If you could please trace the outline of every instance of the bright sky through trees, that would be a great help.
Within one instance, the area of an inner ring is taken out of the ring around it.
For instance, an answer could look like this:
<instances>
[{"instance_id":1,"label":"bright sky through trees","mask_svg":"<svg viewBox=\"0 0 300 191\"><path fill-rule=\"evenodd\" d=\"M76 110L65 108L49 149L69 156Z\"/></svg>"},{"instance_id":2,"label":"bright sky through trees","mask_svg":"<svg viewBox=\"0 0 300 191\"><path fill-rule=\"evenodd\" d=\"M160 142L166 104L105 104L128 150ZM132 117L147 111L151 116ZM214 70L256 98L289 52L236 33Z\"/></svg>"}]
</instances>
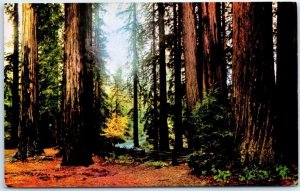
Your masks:
<instances>
[{"instance_id":1,"label":"bright sky through trees","mask_svg":"<svg viewBox=\"0 0 300 191\"><path fill-rule=\"evenodd\" d=\"M129 62L130 64L128 49L129 44L127 39L129 38L128 33L119 30L125 24L125 20L116 14L121 11L127 5L123 3L108 3L103 7L108 11L104 15L105 24L103 28L106 34L107 42L106 46L109 57L106 67L109 74L114 74L120 66L121 70L122 68L122 73L128 75L126 74L130 71ZM126 79L123 75L124 79Z\"/></svg>"}]
</instances>

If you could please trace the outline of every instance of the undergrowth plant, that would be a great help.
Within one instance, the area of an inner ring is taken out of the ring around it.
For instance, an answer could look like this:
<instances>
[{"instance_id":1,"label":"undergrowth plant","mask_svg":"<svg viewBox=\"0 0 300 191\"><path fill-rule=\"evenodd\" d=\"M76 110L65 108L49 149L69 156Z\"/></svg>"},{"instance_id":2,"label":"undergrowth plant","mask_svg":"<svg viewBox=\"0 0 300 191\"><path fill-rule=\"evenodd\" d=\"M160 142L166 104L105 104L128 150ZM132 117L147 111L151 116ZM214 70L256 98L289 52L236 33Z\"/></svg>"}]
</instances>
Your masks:
<instances>
[{"instance_id":1,"label":"undergrowth plant","mask_svg":"<svg viewBox=\"0 0 300 191\"><path fill-rule=\"evenodd\" d=\"M229 111L221 101L219 93L217 89L210 89L205 97L202 102L197 105L192 115L192 123L194 131L192 134L193 135L192 139L194 148L195 151L188 157L188 164L194 173L202 175L213 175L212 168L221 169L225 169L228 163L231 149L231 142L232 134L229 129L228 125Z\"/></svg>"}]
</instances>

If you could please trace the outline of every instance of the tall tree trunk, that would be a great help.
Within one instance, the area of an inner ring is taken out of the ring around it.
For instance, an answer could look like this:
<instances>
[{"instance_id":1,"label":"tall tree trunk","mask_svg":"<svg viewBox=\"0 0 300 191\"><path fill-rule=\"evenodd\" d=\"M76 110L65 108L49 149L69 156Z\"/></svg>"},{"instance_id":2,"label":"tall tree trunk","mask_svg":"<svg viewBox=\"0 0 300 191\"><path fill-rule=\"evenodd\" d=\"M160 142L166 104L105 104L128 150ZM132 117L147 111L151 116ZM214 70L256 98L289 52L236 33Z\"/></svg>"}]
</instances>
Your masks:
<instances>
[{"instance_id":1,"label":"tall tree trunk","mask_svg":"<svg viewBox=\"0 0 300 191\"><path fill-rule=\"evenodd\" d=\"M92 43L92 15L91 4L77 3L73 3L71 4L65 4L65 70L66 79L65 88L64 113L63 112L65 133L62 165L88 165L93 163L91 148L93 140L93 134L91 114L93 103L93 88L92 57L90 51Z\"/></svg>"},{"instance_id":2,"label":"tall tree trunk","mask_svg":"<svg viewBox=\"0 0 300 191\"><path fill-rule=\"evenodd\" d=\"M165 42L165 37L164 18L165 14L164 5L163 3L158 3L158 12L159 16L158 17L159 37L159 54L160 74L160 132L160 137L159 141L160 145L160 150L165 151L165 150L169 150L169 140L167 120L167 105L166 84L166 58L165 51L166 47Z\"/></svg>"},{"instance_id":3,"label":"tall tree trunk","mask_svg":"<svg viewBox=\"0 0 300 191\"><path fill-rule=\"evenodd\" d=\"M196 52L197 50L195 20L192 3L182 3L183 29L183 48L184 52L185 70L186 89L187 109L187 121L188 143L189 149L193 149L194 144L192 140L192 135L194 130L190 121L190 116L196 105L199 100L199 87L198 82L197 59L197 54Z\"/></svg>"},{"instance_id":4,"label":"tall tree trunk","mask_svg":"<svg viewBox=\"0 0 300 191\"><path fill-rule=\"evenodd\" d=\"M193 8L192 3L182 3L183 23L183 39L184 53L186 80L187 108L190 113L194 108L196 104L199 99L199 93L197 76L197 62L196 51L197 47L196 42L196 37L195 24L193 12Z\"/></svg>"},{"instance_id":5,"label":"tall tree trunk","mask_svg":"<svg viewBox=\"0 0 300 191\"><path fill-rule=\"evenodd\" d=\"M138 61L137 42L137 20L136 5L137 4L133 3L133 32L133 58L134 80L133 78L134 82L134 133L133 131L134 137L134 147L139 147L138 128L138 73Z\"/></svg>"},{"instance_id":6,"label":"tall tree trunk","mask_svg":"<svg viewBox=\"0 0 300 191\"><path fill-rule=\"evenodd\" d=\"M20 138L18 146L18 150L15 156L15 158L22 160L26 160L27 154L32 155L40 154L43 152L40 146L37 122L38 122L38 115L37 92L37 32L36 34L37 27L37 23L36 12L35 8L32 4L28 3L24 3L22 6L22 29L23 33L22 44L22 62L21 81L22 85L21 92L22 97L21 97L20 120Z\"/></svg>"},{"instance_id":7,"label":"tall tree trunk","mask_svg":"<svg viewBox=\"0 0 300 191\"><path fill-rule=\"evenodd\" d=\"M174 45L174 54L175 80L175 119L174 123L175 133L175 150L178 151L182 150L183 146L182 133L182 102L181 83L181 70L182 66L181 59L182 52L181 51L181 34L179 29L181 28L181 24L180 19L178 16L178 11L177 6L181 6L179 4L175 3L174 2L173 9L173 21L175 38Z\"/></svg>"},{"instance_id":8,"label":"tall tree trunk","mask_svg":"<svg viewBox=\"0 0 300 191\"><path fill-rule=\"evenodd\" d=\"M14 34L13 41L13 77L12 98L12 121L11 138L12 142L11 142L13 147L16 147L18 143L18 136L19 116L19 66L19 39L18 24L19 20L18 7L18 3L14 3L13 22L13 36Z\"/></svg>"},{"instance_id":9,"label":"tall tree trunk","mask_svg":"<svg viewBox=\"0 0 300 191\"><path fill-rule=\"evenodd\" d=\"M271 3L233 3L233 61L232 65L233 101L232 107L234 119L234 123L236 130L236 141L242 164L266 164L274 162L274 145L273 104L272 95L274 92L274 68L272 50L272 4Z\"/></svg>"},{"instance_id":10,"label":"tall tree trunk","mask_svg":"<svg viewBox=\"0 0 300 191\"><path fill-rule=\"evenodd\" d=\"M152 58L153 56L152 64L153 82L153 95L154 93L153 102L154 116L154 120L153 125L154 123L154 130L153 128L154 134L153 133L154 142L154 150L158 150L159 149L158 136L158 108L157 104L158 100L157 89L157 77L156 68L157 63L155 57L156 59L156 36L155 31L156 27L155 20L155 3L153 3L152 8L152 25L153 23L152 30Z\"/></svg>"},{"instance_id":11,"label":"tall tree trunk","mask_svg":"<svg viewBox=\"0 0 300 191\"><path fill-rule=\"evenodd\" d=\"M207 93L210 88L218 88L222 96L225 97L227 93L226 82L226 67L223 58L223 45L221 39L221 22L220 7L220 3L212 2L201 2L202 24L202 49L201 53L202 57L202 65L203 67L202 72L202 77L203 89L202 96L204 97Z\"/></svg>"},{"instance_id":12,"label":"tall tree trunk","mask_svg":"<svg viewBox=\"0 0 300 191\"><path fill-rule=\"evenodd\" d=\"M297 63L297 8L296 3L286 2L278 2L277 43L277 73L276 77L277 93L276 92L277 98L276 104L278 108L277 110L278 130L278 144L280 151L286 162L291 162L297 165L298 159L298 115L297 109L298 105L297 94L297 70L298 72Z\"/></svg>"}]
</instances>

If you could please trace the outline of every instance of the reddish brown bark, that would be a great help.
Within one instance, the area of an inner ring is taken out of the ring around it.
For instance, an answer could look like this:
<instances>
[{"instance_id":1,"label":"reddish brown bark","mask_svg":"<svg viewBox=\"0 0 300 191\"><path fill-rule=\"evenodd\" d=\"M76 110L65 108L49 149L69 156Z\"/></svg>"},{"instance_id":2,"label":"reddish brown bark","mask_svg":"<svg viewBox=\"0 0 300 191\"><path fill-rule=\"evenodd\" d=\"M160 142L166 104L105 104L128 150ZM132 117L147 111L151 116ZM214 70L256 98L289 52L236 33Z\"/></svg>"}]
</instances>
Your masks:
<instances>
[{"instance_id":1,"label":"reddish brown bark","mask_svg":"<svg viewBox=\"0 0 300 191\"><path fill-rule=\"evenodd\" d=\"M40 143L38 137L38 128L37 124L38 120L37 88L37 35L36 31L37 27L37 22L36 11L33 4L27 3L23 3L22 6L22 41L21 45L22 51L22 59L21 82L22 85L21 92L20 123L20 138L18 147L18 151L15 156L16 159L25 160L27 157L27 152L31 155L39 154L43 152L40 147Z\"/></svg>"},{"instance_id":2,"label":"reddish brown bark","mask_svg":"<svg viewBox=\"0 0 300 191\"><path fill-rule=\"evenodd\" d=\"M203 98L206 95L208 90L213 87L219 89L219 90L223 97L227 95L226 76L226 67L223 58L223 50L222 52L223 45L221 39L221 22L220 7L220 3L204 2L201 5L201 9L202 17L201 21L202 25L202 46L200 51L202 58L202 93Z\"/></svg>"},{"instance_id":3,"label":"reddish brown bark","mask_svg":"<svg viewBox=\"0 0 300 191\"><path fill-rule=\"evenodd\" d=\"M185 67L186 88L187 104L187 110L192 111L196 104L199 98L199 93L197 75L197 63L196 50L197 46L196 43L196 39L195 22L193 12L193 7L192 3L182 3L183 23L183 39Z\"/></svg>"},{"instance_id":4,"label":"reddish brown bark","mask_svg":"<svg viewBox=\"0 0 300 191\"><path fill-rule=\"evenodd\" d=\"M92 134L92 125L91 113L93 105L93 86L92 63L90 51L92 44L92 27L91 23L92 19L91 16L92 12L91 8L91 4L75 3L70 4L65 4L65 61L65 85L64 89L65 93L63 118L64 116L64 139L63 158L62 165L88 165L92 163L91 143L93 135Z\"/></svg>"},{"instance_id":5,"label":"reddish brown bark","mask_svg":"<svg viewBox=\"0 0 300 191\"><path fill-rule=\"evenodd\" d=\"M233 85L232 106L234 119L234 123L236 130L236 141L242 164L250 163L255 164L266 164L274 162L274 137L272 95L274 92L274 68L272 50L272 3L233 3L233 48L232 81Z\"/></svg>"}]
</instances>

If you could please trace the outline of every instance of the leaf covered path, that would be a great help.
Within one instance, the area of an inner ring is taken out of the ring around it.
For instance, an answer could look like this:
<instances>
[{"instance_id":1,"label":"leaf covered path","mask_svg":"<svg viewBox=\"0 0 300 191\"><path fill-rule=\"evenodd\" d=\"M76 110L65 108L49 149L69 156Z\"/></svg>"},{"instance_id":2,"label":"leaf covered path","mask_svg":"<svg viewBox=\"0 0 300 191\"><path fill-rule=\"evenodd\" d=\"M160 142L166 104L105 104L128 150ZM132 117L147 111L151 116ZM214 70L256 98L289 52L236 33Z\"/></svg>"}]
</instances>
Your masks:
<instances>
[{"instance_id":1,"label":"leaf covered path","mask_svg":"<svg viewBox=\"0 0 300 191\"><path fill-rule=\"evenodd\" d=\"M54 157L57 151L53 149L45 149L45 153L44 156L36 158L31 158L26 162L14 162L10 160L16 150L5 150L5 156L6 160L5 165L5 181L7 186L12 187L135 187L139 186L146 187L183 186L200 186L211 185L213 180L209 178L203 179L190 174L190 169L183 164L176 166L170 166L158 168L144 164L135 163L129 164L114 164L105 162L102 158L94 156L94 164L87 167L64 167L60 165L62 159Z\"/></svg>"}]
</instances>

